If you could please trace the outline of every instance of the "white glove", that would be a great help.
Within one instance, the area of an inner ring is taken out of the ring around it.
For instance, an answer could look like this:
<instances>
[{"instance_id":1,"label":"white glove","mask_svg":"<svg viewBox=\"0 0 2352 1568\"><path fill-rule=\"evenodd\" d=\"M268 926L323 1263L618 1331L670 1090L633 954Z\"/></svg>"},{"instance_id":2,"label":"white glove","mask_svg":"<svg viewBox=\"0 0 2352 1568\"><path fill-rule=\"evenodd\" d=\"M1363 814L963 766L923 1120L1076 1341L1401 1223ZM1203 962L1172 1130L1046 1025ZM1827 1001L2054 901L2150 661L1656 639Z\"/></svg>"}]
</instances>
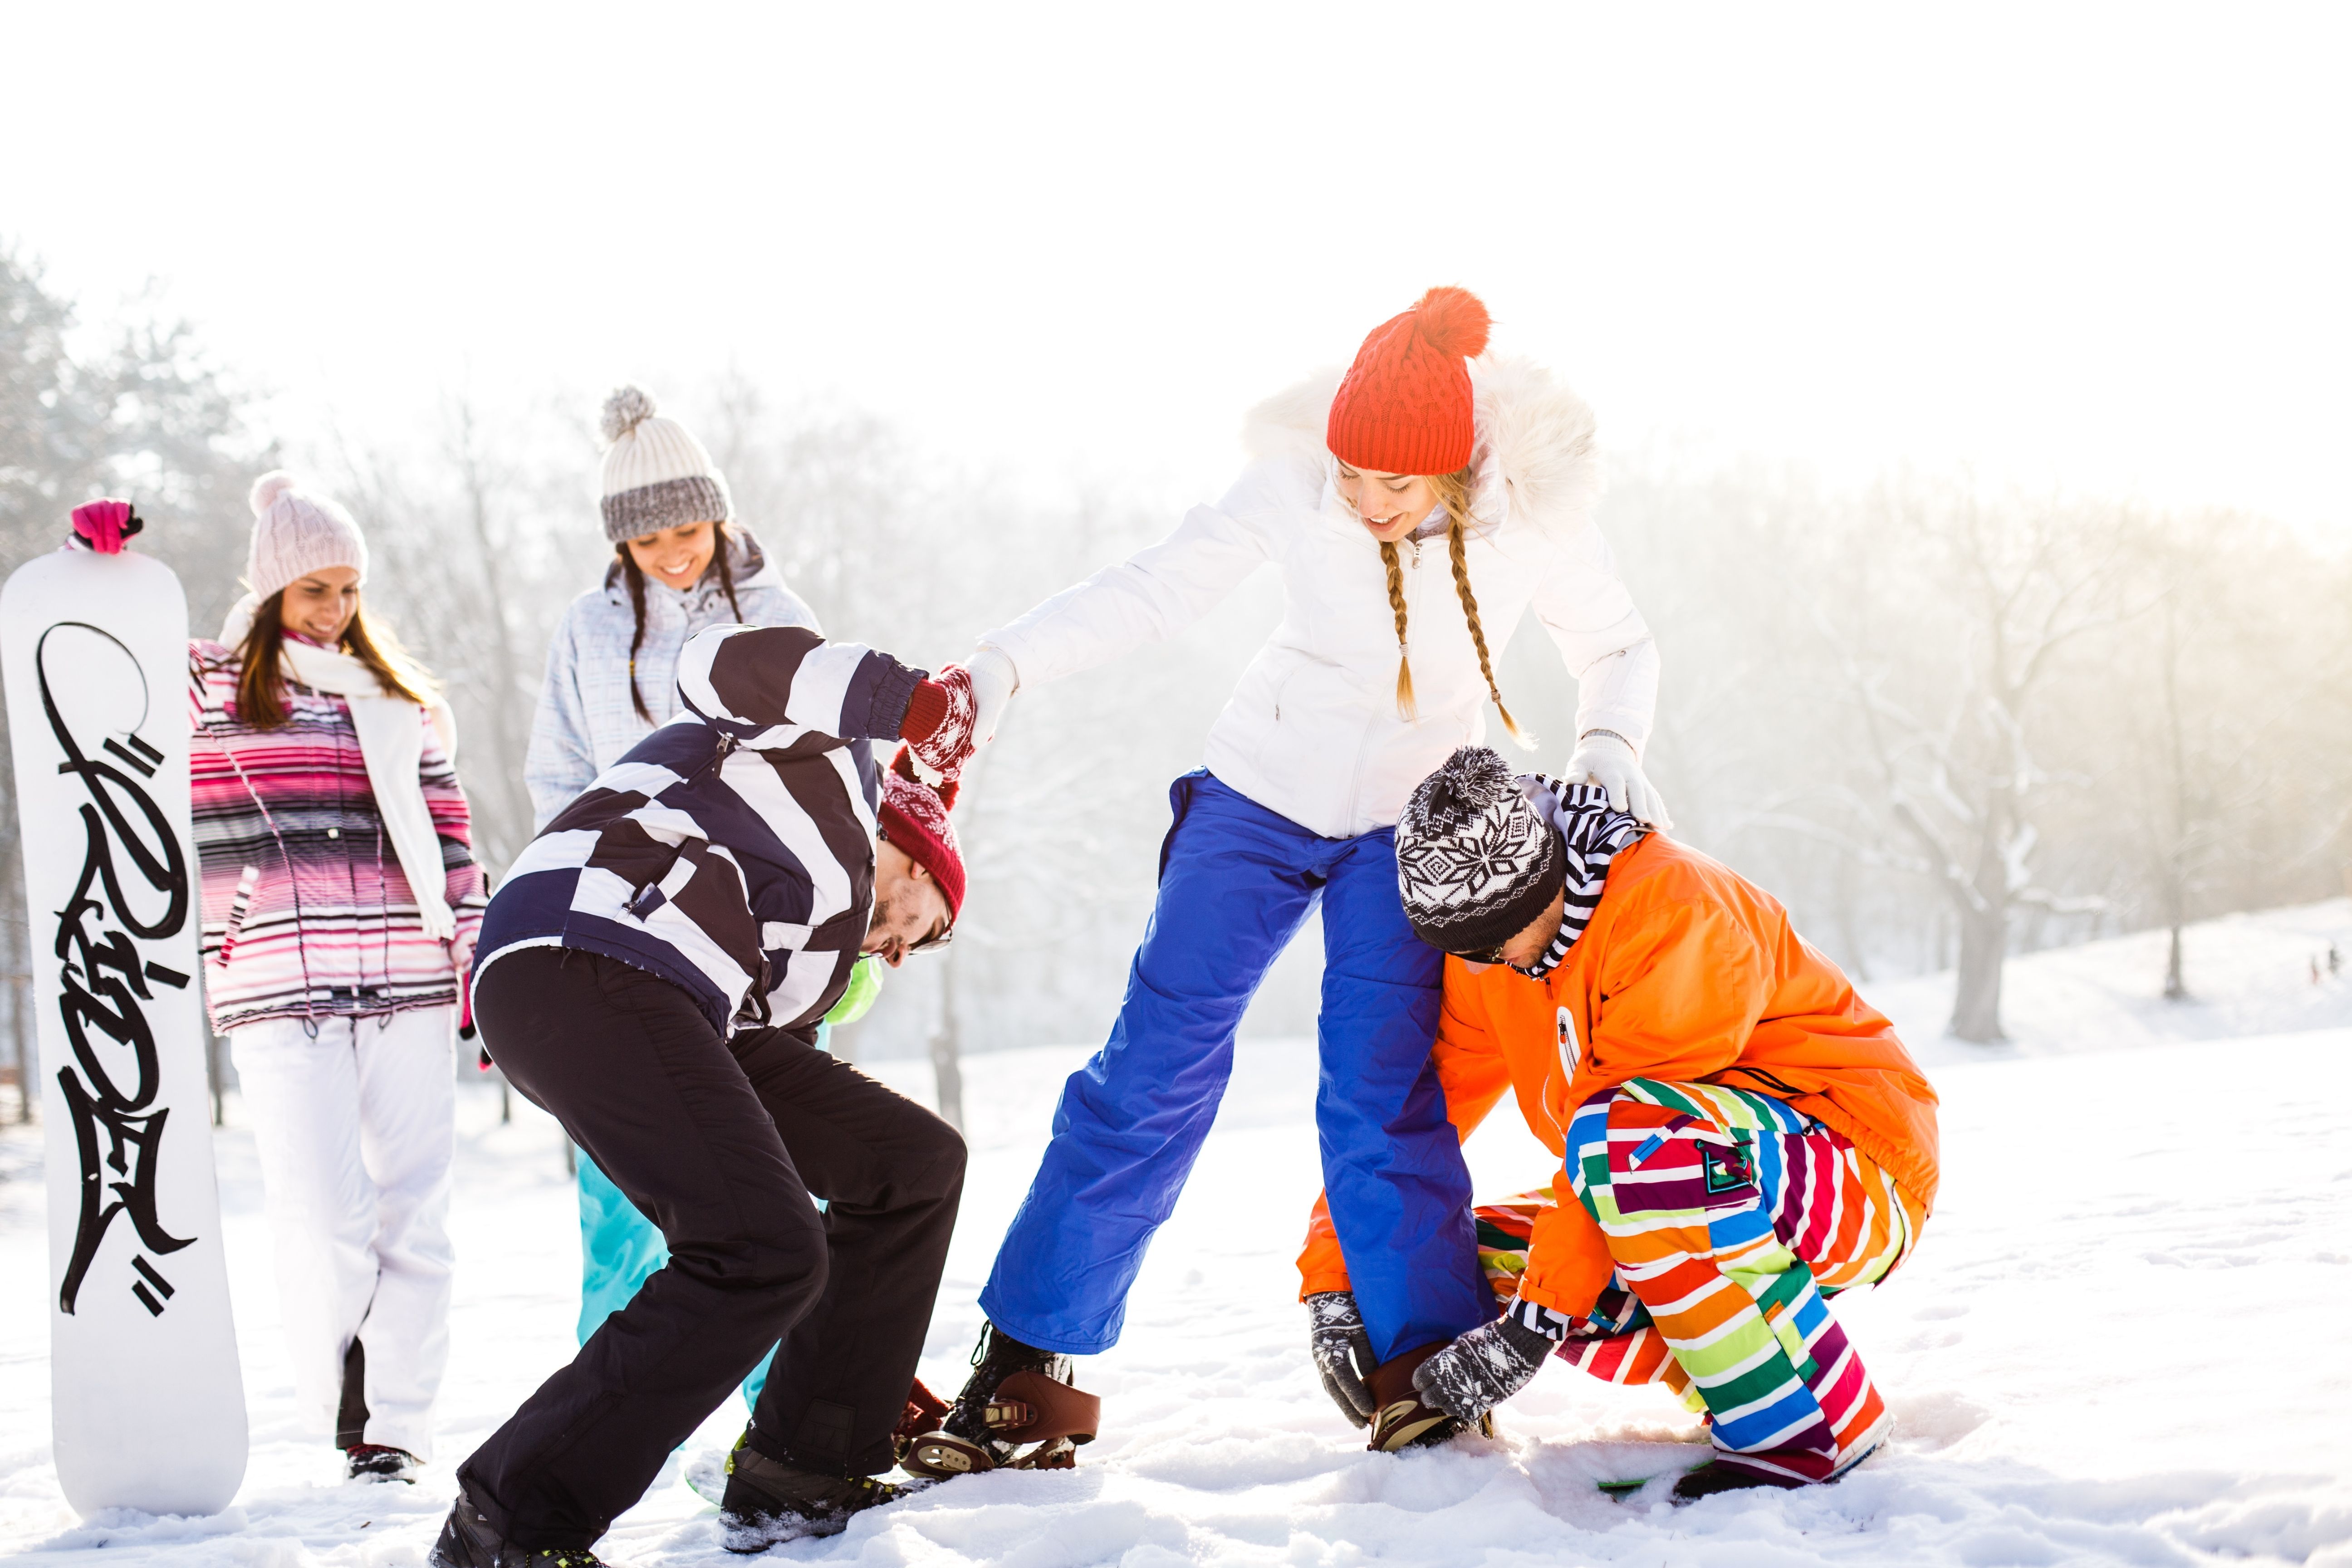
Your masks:
<instances>
[{"instance_id":1,"label":"white glove","mask_svg":"<svg viewBox=\"0 0 2352 1568\"><path fill-rule=\"evenodd\" d=\"M967 663L976 700L973 742L975 749L992 741L1003 715L1019 685L1017 670L1009 657L995 647L982 646Z\"/></svg>"},{"instance_id":2,"label":"white glove","mask_svg":"<svg viewBox=\"0 0 2352 1568\"><path fill-rule=\"evenodd\" d=\"M1649 783L1630 743L1611 732L1596 731L1586 733L1570 758L1561 782L1570 784L1590 784L1606 789L1612 809L1627 813L1650 826L1662 830L1672 829L1673 822L1657 790Z\"/></svg>"}]
</instances>

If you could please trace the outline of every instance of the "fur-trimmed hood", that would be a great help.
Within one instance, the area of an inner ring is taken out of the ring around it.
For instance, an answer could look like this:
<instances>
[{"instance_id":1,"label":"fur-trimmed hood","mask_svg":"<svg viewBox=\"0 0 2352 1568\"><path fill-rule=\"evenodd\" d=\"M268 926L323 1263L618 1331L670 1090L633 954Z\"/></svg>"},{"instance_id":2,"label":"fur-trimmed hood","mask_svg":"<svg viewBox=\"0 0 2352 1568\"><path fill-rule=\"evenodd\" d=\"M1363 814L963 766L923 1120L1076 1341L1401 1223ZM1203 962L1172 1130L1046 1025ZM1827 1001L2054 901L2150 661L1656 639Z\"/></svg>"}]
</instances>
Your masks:
<instances>
[{"instance_id":1,"label":"fur-trimmed hood","mask_svg":"<svg viewBox=\"0 0 2352 1568\"><path fill-rule=\"evenodd\" d=\"M1489 353L1471 361L1476 443L1472 462L1477 475L1473 510L1490 527L1511 516L1528 521L1556 539L1570 539L1591 526L1600 487L1595 420L1590 406L1544 368L1524 358ZM1332 366L1255 405L1244 417L1242 440L1252 459L1311 458L1331 471L1334 463L1324 441L1329 410L1346 370Z\"/></svg>"}]
</instances>

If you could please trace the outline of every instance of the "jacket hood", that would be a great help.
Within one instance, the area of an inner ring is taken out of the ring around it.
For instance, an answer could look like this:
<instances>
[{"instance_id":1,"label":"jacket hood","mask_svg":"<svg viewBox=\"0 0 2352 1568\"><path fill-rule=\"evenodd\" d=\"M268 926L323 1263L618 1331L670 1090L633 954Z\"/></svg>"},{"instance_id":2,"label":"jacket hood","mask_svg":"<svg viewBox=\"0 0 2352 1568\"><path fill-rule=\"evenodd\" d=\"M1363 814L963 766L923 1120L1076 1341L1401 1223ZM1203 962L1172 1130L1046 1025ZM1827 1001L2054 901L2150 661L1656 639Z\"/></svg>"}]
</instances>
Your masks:
<instances>
[{"instance_id":1,"label":"jacket hood","mask_svg":"<svg viewBox=\"0 0 2352 1568\"><path fill-rule=\"evenodd\" d=\"M741 524L730 524L731 535L724 540L734 581L739 591L753 583L761 574L769 571L769 561L754 534ZM616 550L604 578L604 586L608 592L624 589L622 569ZM716 558L690 592L717 584ZM777 585L782 585L781 576L772 579Z\"/></svg>"},{"instance_id":2,"label":"jacket hood","mask_svg":"<svg viewBox=\"0 0 2352 1568\"><path fill-rule=\"evenodd\" d=\"M1489 525L1516 515L1559 540L1572 537L1591 525L1600 487L1595 421L1590 405L1540 366L1524 358L1489 353L1470 361L1476 443L1472 462L1477 477L1473 511ZM1335 365L1261 403L1244 416L1243 445L1254 460L1309 457L1329 468L1332 460L1324 441L1329 411L1346 368Z\"/></svg>"}]
</instances>

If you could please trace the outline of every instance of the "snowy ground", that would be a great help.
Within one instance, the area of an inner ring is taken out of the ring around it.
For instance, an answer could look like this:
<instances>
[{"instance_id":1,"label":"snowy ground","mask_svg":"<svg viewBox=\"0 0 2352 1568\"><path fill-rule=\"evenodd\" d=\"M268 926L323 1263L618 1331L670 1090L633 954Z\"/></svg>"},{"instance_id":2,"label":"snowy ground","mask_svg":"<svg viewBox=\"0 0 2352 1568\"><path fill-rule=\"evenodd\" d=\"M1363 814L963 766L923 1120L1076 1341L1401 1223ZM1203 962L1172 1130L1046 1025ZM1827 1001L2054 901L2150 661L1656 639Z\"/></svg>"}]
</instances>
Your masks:
<instances>
[{"instance_id":1,"label":"snowy ground","mask_svg":"<svg viewBox=\"0 0 2352 1568\"><path fill-rule=\"evenodd\" d=\"M1593 1481L1670 1472L1699 1458L1695 1424L1658 1390L1608 1388L1555 1364L1503 1413L1504 1437L1400 1458L1366 1456L1304 1366L1291 1257L1315 1182L1310 1055L1303 1042L1253 1040L1185 1203L1150 1258L1121 1347L1081 1365L1083 1383L1106 1396L1107 1429L1075 1472L969 1478L860 1520L845 1537L779 1549L776 1559L885 1564L1468 1563L2190 1563L2228 1560L2352 1565L2352 1027L2063 1055L2016 1054L1938 1067L1948 1163L1944 1195L1916 1258L1883 1290L1839 1306L1899 1419L1895 1445L1833 1489L1722 1498L1672 1510L1654 1495L1612 1502ZM439 1452L417 1488L341 1484L332 1451L295 1433L250 1143L234 1100L219 1149L254 1443L245 1489L231 1512L209 1521L75 1520L50 1470L37 1142L11 1130L0 1145L0 1555L45 1563L419 1564L451 1493L451 1468L572 1346L577 1234L553 1126L524 1106L500 1128L494 1092L465 1094L455 1228L461 1260ZM1085 1054L1076 1046L992 1055L967 1064L974 1176L923 1371L936 1388L953 1388L978 1323L974 1300L994 1244L1034 1165L1058 1079ZM670 1473L617 1526L604 1549L636 1563L722 1563L709 1510ZM1541 1152L1503 1115L1472 1146L1482 1193L1501 1194L1545 1177ZM730 1403L688 1447L688 1457L730 1440L742 1411ZM914 1094L929 1094L928 1068L897 1062L878 1069Z\"/></svg>"}]
</instances>

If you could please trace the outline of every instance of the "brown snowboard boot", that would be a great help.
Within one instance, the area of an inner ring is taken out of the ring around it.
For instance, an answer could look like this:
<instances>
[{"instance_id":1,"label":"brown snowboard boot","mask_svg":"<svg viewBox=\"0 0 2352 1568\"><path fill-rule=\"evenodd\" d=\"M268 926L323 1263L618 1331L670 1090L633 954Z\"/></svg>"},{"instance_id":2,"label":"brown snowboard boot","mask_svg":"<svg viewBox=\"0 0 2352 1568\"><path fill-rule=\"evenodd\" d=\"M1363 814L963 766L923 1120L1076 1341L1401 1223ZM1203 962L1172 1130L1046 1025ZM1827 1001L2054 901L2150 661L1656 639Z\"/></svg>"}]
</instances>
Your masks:
<instances>
[{"instance_id":1,"label":"brown snowboard boot","mask_svg":"<svg viewBox=\"0 0 2352 1568\"><path fill-rule=\"evenodd\" d=\"M1369 1381L1375 1405L1368 1447L1373 1451L1397 1452L1409 1447L1439 1446L1464 1431L1474 1429L1491 1436L1494 1431L1491 1411L1473 1426L1423 1400L1412 1375L1421 1364L1446 1346L1443 1340L1405 1352L1375 1368Z\"/></svg>"}]
</instances>

